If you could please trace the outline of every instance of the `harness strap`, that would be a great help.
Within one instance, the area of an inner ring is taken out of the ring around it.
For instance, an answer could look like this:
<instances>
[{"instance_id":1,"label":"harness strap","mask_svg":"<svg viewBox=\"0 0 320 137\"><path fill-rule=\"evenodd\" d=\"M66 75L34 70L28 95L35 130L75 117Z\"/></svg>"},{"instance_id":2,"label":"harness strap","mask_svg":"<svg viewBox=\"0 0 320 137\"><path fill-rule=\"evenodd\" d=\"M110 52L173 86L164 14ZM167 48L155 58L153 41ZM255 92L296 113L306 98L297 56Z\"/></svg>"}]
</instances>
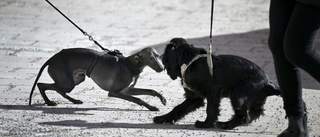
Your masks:
<instances>
[{"instance_id":1,"label":"harness strap","mask_svg":"<svg viewBox=\"0 0 320 137\"><path fill-rule=\"evenodd\" d=\"M205 54L200 54L202 55L198 55L193 58L187 65L185 64L184 63L181 67L181 73L182 79L183 87L189 89L191 91L195 91L193 90L189 87L187 85L185 81L185 72L192 63L202 57L207 57L207 55Z\"/></svg>"},{"instance_id":2,"label":"harness strap","mask_svg":"<svg viewBox=\"0 0 320 137\"><path fill-rule=\"evenodd\" d=\"M86 74L90 79L90 76L93 70L97 63L100 59L98 55L96 55L96 56L91 63L87 70Z\"/></svg>"}]
</instances>

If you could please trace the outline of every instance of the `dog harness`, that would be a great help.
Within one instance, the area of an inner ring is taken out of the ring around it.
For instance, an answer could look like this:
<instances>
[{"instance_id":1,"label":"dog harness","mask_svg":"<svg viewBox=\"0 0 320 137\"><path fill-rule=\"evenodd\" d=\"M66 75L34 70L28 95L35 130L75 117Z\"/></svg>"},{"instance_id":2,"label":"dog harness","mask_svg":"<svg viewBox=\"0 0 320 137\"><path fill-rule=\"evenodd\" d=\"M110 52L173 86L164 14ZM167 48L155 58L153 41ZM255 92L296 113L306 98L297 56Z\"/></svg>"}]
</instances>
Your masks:
<instances>
[{"instance_id":1,"label":"dog harness","mask_svg":"<svg viewBox=\"0 0 320 137\"><path fill-rule=\"evenodd\" d=\"M193 58L187 65L185 64L184 63L181 67L181 73L182 79L183 87L188 89L189 90L194 92L194 90L193 90L189 87L187 85L185 81L185 72L192 63L202 57L207 57L207 55L205 54L200 54L202 55L198 55Z\"/></svg>"},{"instance_id":2,"label":"dog harness","mask_svg":"<svg viewBox=\"0 0 320 137\"><path fill-rule=\"evenodd\" d=\"M87 70L86 74L90 79L90 76L95 66L100 59L100 58L97 54L94 59L92 61L90 65Z\"/></svg>"}]
</instances>

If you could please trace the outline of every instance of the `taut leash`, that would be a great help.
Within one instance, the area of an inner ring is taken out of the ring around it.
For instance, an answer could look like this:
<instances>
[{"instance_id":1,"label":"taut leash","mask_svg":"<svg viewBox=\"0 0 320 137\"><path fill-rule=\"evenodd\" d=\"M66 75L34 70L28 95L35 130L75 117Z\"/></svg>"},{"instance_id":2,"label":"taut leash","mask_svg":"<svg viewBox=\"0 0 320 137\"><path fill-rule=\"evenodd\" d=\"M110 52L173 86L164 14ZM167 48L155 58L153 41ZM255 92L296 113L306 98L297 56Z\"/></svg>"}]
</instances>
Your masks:
<instances>
[{"instance_id":1,"label":"taut leash","mask_svg":"<svg viewBox=\"0 0 320 137\"><path fill-rule=\"evenodd\" d=\"M211 57L212 53L212 42L213 44L212 35L212 30L213 20L214 4L214 0L212 0L211 7L211 15L210 30L210 39L209 46L207 54L207 62L209 69L209 73L210 71L211 76L213 76L213 68L212 55Z\"/></svg>"},{"instance_id":2,"label":"taut leash","mask_svg":"<svg viewBox=\"0 0 320 137\"><path fill-rule=\"evenodd\" d=\"M94 39L94 38L85 31L82 29L71 20L63 13L48 0L45 1L47 2L56 10L71 23L79 30L84 34L82 35L88 36L89 40L92 41L103 50L108 52L110 55L114 55L116 56L121 55L122 57L122 53L121 53L117 50L111 51L103 47L95 40Z\"/></svg>"}]
</instances>

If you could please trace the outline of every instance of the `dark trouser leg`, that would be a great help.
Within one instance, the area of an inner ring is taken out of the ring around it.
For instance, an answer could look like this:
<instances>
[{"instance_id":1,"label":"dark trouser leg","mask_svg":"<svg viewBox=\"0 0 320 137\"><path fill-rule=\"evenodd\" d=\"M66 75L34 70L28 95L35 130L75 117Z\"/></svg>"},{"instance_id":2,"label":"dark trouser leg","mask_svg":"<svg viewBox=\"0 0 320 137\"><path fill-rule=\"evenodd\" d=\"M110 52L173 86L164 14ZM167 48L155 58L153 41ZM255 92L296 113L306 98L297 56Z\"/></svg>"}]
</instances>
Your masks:
<instances>
[{"instance_id":1,"label":"dark trouser leg","mask_svg":"<svg viewBox=\"0 0 320 137\"><path fill-rule=\"evenodd\" d=\"M320 83L320 52L314 48L314 40L319 29L320 25L320 7L309 6L299 3L297 3L293 12L289 23L287 27L284 39L284 46L285 54L288 60L296 66L303 69L316 79Z\"/></svg>"},{"instance_id":2,"label":"dark trouser leg","mask_svg":"<svg viewBox=\"0 0 320 137\"><path fill-rule=\"evenodd\" d=\"M273 55L277 77L281 90L281 94L283 98L286 113L289 118L289 125L287 129L279 135L282 136L303 136L307 135L307 128L305 111L305 107L303 103L302 96L301 76L299 68L302 68L320 82L320 75L319 71L320 65L320 53L314 49L312 44L316 33L319 28L320 20L320 9L315 7L304 5L300 3L295 3L294 1L278 0L272 0L270 7L270 28L269 45Z\"/></svg>"},{"instance_id":3,"label":"dark trouser leg","mask_svg":"<svg viewBox=\"0 0 320 137\"><path fill-rule=\"evenodd\" d=\"M284 38L287 30L286 30L293 12L295 5L296 5L294 1L282 0L271 0L270 11L270 27L269 46L271 51L273 55L275 68L276 73L278 82L281 90L281 94L283 98L285 110L287 115L295 115L295 116L303 114L302 96L301 73L299 68L294 65L286 58L284 48Z\"/></svg>"}]
</instances>

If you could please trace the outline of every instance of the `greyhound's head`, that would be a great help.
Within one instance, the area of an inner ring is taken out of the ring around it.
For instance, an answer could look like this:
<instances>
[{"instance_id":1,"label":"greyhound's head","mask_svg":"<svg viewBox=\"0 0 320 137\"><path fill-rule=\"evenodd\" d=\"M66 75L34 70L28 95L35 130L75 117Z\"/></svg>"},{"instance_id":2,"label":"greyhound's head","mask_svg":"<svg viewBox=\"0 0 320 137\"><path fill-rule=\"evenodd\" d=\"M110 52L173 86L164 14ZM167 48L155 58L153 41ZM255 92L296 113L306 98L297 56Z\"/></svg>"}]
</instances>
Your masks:
<instances>
[{"instance_id":1,"label":"greyhound's head","mask_svg":"<svg viewBox=\"0 0 320 137\"><path fill-rule=\"evenodd\" d=\"M145 48L139 52L135 57L135 59L139 61L140 62L142 66L148 66L157 72L160 72L164 70L164 68L160 62L160 56L154 48Z\"/></svg>"}]
</instances>

